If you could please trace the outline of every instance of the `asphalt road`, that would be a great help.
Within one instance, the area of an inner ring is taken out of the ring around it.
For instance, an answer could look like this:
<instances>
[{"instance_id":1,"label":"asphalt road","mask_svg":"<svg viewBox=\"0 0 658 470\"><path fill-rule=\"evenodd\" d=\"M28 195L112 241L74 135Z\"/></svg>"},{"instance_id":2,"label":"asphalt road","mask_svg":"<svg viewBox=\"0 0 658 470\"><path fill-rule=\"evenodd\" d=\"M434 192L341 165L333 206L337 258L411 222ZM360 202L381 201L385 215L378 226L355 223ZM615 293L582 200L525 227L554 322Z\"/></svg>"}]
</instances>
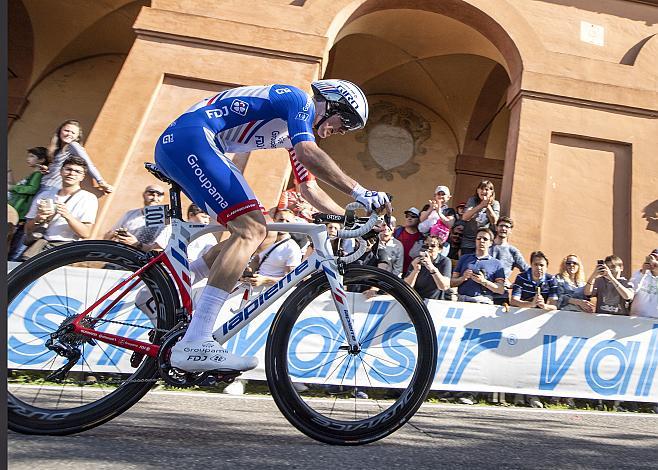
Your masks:
<instances>
[{"instance_id":1,"label":"asphalt road","mask_svg":"<svg viewBox=\"0 0 658 470\"><path fill-rule=\"evenodd\" d=\"M324 445L307 438L288 424L269 397L259 396L232 397L218 394L155 391L149 394L133 408L115 420L82 434L63 437L39 437L10 433L8 439L9 469L18 470L90 468L95 469L191 469L292 468L371 469L464 468L474 469L507 468L607 468L658 468L658 415L544 410L452 405L424 405L411 422L384 440L362 447L340 447Z\"/></svg>"}]
</instances>

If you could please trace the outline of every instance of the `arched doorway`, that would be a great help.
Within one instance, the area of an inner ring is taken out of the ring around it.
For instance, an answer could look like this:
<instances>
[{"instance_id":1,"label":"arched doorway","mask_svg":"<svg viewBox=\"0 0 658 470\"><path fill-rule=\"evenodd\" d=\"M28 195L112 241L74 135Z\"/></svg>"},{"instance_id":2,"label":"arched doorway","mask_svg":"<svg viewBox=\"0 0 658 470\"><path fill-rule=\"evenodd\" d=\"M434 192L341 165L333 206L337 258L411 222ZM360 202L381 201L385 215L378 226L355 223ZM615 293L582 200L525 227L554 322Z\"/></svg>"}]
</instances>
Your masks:
<instances>
[{"instance_id":1,"label":"arched doorway","mask_svg":"<svg viewBox=\"0 0 658 470\"><path fill-rule=\"evenodd\" d=\"M349 79L361 85L368 96L371 107L369 124L364 131L339 139L331 139L320 143L350 174L370 187L387 190L395 195L398 212L410 206L420 207L431 197L437 184L447 185L453 192L453 203L457 204L473 194L477 181L484 178L491 179L500 191L508 145L507 139L510 122L510 110L506 105L509 86L520 76L521 64L518 52L503 54L500 47L473 26L449 16L447 11L431 11L415 8L408 2L367 2L354 12L337 34L329 58L324 77ZM479 12L482 22L491 21L484 13Z\"/></svg>"},{"instance_id":2,"label":"arched doorway","mask_svg":"<svg viewBox=\"0 0 658 470\"><path fill-rule=\"evenodd\" d=\"M12 0L9 5L9 67L13 74L10 79L10 127L8 137L8 164L18 178L29 170L25 165L25 149L36 146L47 146L54 130L62 121L73 118L80 121L87 135L90 131L134 41L135 36L132 27L141 7L150 4L150 0L113 0L91 4L75 2L54 5Z\"/></svg>"}]
</instances>

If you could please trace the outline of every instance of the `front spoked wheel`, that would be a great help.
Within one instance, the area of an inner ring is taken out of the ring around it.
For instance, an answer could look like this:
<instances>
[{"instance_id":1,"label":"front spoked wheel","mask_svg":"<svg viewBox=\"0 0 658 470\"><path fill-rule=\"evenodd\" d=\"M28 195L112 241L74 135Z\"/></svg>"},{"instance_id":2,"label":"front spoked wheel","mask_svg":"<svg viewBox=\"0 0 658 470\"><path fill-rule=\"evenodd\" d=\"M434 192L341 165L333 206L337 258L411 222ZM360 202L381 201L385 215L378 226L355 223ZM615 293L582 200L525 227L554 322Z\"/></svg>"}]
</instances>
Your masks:
<instances>
[{"instance_id":1,"label":"front spoked wheel","mask_svg":"<svg viewBox=\"0 0 658 470\"><path fill-rule=\"evenodd\" d=\"M354 330L360 344L359 351L350 351L340 319L331 299L329 283L323 273L316 274L297 288L281 307L272 325L266 351L266 370L269 387L280 410L293 425L310 437L329 444L350 445L366 444L382 438L398 429L415 413L427 396L434 376L437 357L436 334L428 310L420 298L400 279L381 269L364 266L347 267L344 279L348 303L353 316Z\"/></svg>"},{"instance_id":2,"label":"front spoked wheel","mask_svg":"<svg viewBox=\"0 0 658 470\"><path fill-rule=\"evenodd\" d=\"M96 303L105 294L147 263L147 255L122 244L106 241L85 241L58 247L41 254L13 270L8 277L8 421L10 429L21 433L60 435L83 431L116 417L135 403L151 388L159 377L155 359L129 350L73 333L52 336L67 326L77 315ZM153 266L131 280L124 289L119 289L93 309L83 323L103 333L112 334L149 343L158 343L167 330L173 327L178 302L169 277L160 267ZM104 310L108 312L101 318L97 315ZM126 289L126 296L119 296Z\"/></svg>"}]
</instances>

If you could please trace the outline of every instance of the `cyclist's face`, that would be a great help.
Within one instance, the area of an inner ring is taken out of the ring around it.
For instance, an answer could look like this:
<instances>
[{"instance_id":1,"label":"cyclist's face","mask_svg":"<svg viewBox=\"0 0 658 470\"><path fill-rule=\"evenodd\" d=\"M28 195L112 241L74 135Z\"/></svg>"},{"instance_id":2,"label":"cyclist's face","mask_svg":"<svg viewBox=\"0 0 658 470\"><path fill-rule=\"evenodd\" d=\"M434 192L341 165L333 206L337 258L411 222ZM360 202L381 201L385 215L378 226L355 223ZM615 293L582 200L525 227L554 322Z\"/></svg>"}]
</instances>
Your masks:
<instances>
[{"instance_id":1,"label":"cyclist's face","mask_svg":"<svg viewBox=\"0 0 658 470\"><path fill-rule=\"evenodd\" d=\"M335 114L329 118L318 128L317 132L319 137L323 139L328 137L334 134L345 134L345 130L339 115Z\"/></svg>"}]
</instances>

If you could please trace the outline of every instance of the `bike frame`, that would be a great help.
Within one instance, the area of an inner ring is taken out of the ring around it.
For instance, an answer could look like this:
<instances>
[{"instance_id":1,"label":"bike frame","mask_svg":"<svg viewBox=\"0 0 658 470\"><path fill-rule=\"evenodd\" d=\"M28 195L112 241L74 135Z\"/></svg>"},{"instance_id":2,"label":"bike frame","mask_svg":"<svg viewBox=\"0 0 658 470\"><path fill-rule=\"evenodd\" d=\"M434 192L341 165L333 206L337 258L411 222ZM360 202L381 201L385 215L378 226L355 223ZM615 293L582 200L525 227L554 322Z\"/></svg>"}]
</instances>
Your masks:
<instances>
[{"instance_id":1,"label":"bike frame","mask_svg":"<svg viewBox=\"0 0 658 470\"><path fill-rule=\"evenodd\" d=\"M357 350L359 346L353 326L351 314L343 287L343 278L338 269L325 226L319 224L271 223L266 225L269 231L280 231L306 234L311 238L314 248L313 253L293 270L247 303L212 334L215 339L222 345L303 279L321 269L328 279L334 304L338 312L350 349ZM82 324L82 320L112 295L127 286L117 298L92 319L101 319L126 295L140 282L138 277L142 272L159 263L165 266L175 283L183 306L188 315L192 315L191 279L187 255L187 247L190 242L205 234L226 231L225 226L191 224L174 217L171 221L171 236L165 250L156 255L142 267L123 280L77 316L71 324L74 332L88 336L96 340L135 351L156 358L159 351L159 346L108 333L103 333ZM158 224L165 223L166 206L154 206L154 213L160 207L163 215Z\"/></svg>"}]
</instances>

